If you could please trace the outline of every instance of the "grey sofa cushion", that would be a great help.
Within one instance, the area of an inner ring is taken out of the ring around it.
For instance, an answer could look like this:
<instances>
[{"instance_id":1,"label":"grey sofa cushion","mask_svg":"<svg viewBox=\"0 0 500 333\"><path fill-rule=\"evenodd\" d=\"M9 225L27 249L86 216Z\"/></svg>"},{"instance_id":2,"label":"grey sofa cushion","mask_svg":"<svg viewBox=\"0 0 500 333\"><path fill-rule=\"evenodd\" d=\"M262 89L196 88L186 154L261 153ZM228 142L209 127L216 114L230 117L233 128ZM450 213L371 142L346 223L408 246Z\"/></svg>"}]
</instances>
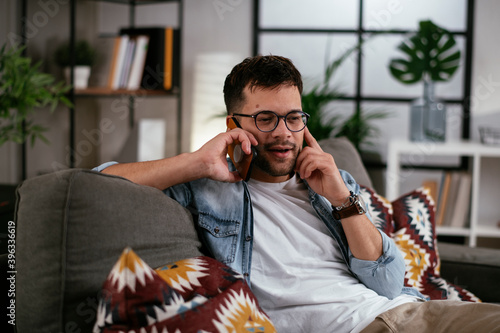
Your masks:
<instances>
[{"instance_id":1,"label":"grey sofa cushion","mask_svg":"<svg viewBox=\"0 0 500 333\"><path fill-rule=\"evenodd\" d=\"M71 169L26 180L18 189L16 216L17 230L17 281L16 310L17 328L19 332L90 332L94 323L97 296L107 275L125 247L130 246L145 262L154 267L185 258L201 255L200 246L191 216L185 209L156 189L135 184L125 179L88 170Z\"/></svg>"},{"instance_id":2,"label":"grey sofa cushion","mask_svg":"<svg viewBox=\"0 0 500 333\"><path fill-rule=\"evenodd\" d=\"M349 172L354 178L358 184L371 188L373 188L372 182L358 152L352 143L345 137L338 138L330 138L321 140L318 142L323 150L333 156L338 168Z\"/></svg>"},{"instance_id":3,"label":"grey sofa cushion","mask_svg":"<svg viewBox=\"0 0 500 333\"><path fill-rule=\"evenodd\" d=\"M500 249L478 248L473 248L462 245L439 242L438 246L441 263L441 275L448 281L471 291L484 302L491 302L500 303L500 288L498 288L500 277Z\"/></svg>"}]
</instances>

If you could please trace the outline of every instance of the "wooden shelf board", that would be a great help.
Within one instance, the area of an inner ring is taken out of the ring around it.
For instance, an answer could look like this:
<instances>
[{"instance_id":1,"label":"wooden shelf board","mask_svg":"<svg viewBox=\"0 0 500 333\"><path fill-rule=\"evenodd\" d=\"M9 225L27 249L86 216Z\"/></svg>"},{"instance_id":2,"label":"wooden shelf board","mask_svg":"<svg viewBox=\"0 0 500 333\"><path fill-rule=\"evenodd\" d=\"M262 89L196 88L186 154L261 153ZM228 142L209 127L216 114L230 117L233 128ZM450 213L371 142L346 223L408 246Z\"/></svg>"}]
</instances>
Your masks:
<instances>
[{"instance_id":1,"label":"wooden shelf board","mask_svg":"<svg viewBox=\"0 0 500 333\"><path fill-rule=\"evenodd\" d=\"M162 90L158 90L140 89L136 90L118 89L113 89L105 87L90 87L85 89L75 89L75 95L81 97L104 96L131 95L129 96L167 96L169 95L174 96L178 94L178 90L168 90L170 91Z\"/></svg>"},{"instance_id":2,"label":"wooden shelf board","mask_svg":"<svg viewBox=\"0 0 500 333\"><path fill-rule=\"evenodd\" d=\"M136 5L142 5L140 4L146 5L153 4L172 3L176 3L180 1L178 0L135 0L134 3ZM132 4L132 0L93 0L91 1L100 2L105 2L119 4L128 5Z\"/></svg>"}]
</instances>

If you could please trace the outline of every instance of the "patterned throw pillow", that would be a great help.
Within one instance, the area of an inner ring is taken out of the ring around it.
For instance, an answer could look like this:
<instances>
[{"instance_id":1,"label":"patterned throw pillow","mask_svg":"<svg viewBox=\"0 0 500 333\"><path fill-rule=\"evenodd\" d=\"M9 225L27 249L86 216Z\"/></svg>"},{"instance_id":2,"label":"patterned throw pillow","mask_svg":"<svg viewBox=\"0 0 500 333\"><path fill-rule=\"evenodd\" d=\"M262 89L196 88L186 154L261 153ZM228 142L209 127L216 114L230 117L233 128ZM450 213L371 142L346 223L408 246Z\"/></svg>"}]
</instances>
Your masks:
<instances>
[{"instance_id":1,"label":"patterned throw pillow","mask_svg":"<svg viewBox=\"0 0 500 333\"><path fill-rule=\"evenodd\" d=\"M438 252L435 225L435 207L434 202L427 188L422 187L400 197L392 202L395 227L392 237L403 255L406 263L405 285L416 288L431 299L451 299L478 302L478 298L467 290L449 283L440 276L440 261Z\"/></svg>"},{"instance_id":2,"label":"patterned throw pillow","mask_svg":"<svg viewBox=\"0 0 500 333\"><path fill-rule=\"evenodd\" d=\"M112 270L104 284L99 304L94 332L170 332L174 333L197 332L277 332L267 315L261 310L256 299L241 275L217 261L208 257L197 257L183 260L153 270L130 249L126 248Z\"/></svg>"},{"instance_id":3,"label":"patterned throw pillow","mask_svg":"<svg viewBox=\"0 0 500 333\"><path fill-rule=\"evenodd\" d=\"M391 236L391 234L394 230L393 209L391 202L368 187L360 186L360 194L362 197L372 218L372 220L376 227L382 231L389 236Z\"/></svg>"}]
</instances>

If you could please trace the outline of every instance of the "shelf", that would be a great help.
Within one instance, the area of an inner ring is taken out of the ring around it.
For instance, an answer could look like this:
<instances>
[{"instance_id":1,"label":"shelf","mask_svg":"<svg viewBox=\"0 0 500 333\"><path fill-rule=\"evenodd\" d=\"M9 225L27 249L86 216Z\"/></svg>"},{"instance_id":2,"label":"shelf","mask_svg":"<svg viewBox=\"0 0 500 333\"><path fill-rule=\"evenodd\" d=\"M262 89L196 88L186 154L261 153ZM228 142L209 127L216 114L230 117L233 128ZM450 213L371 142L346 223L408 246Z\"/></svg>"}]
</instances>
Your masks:
<instances>
[{"instance_id":1,"label":"shelf","mask_svg":"<svg viewBox=\"0 0 500 333\"><path fill-rule=\"evenodd\" d=\"M491 156L496 157L500 156L500 146L488 145L476 142L461 140L443 143L429 142L413 142L402 140L390 141L391 148L396 150L399 154L405 154L432 155L435 154L456 156L454 155L465 156L473 156L479 154L483 156Z\"/></svg>"},{"instance_id":2,"label":"shelf","mask_svg":"<svg viewBox=\"0 0 500 333\"><path fill-rule=\"evenodd\" d=\"M470 215L470 227L464 228L445 226L440 226L436 228L437 235L460 236L468 238L468 244L472 247L476 246L478 237L500 238L500 228L495 226L485 225L479 220L479 215L481 202L479 197L481 192L480 186L481 180L481 163L483 158L488 157L500 158L500 146L488 145L476 142L462 140L442 143L428 142L413 142L402 140L394 140L389 143L386 182L386 191L385 195L388 200L394 200L399 194L399 184L407 175L401 172L401 155L420 156L454 156L467 157L471 158L470 171L472 179Z\"/></svg>"},{"instance_id":3,"label":"shelf","mask_svg":"<svg viewBox=\"0 0 500 333\"><path fill-rule=\"evenodd\" d=\"M177 3L180 1L178 0L93 0L91 1L100 2L105 2L118 4L129 5L147 5L163 3Z\"/></svg>"},{"instance_id":4,"label":"shelf","mask_svg":"<svg viewBox=\"0 0 500 333\"><path fill-rule=\"evenodd\" d=\"M438 226L437 228L436 226L436 231L437 235L456 236L469 236L470 234L470 229L468 228L449 227L445 226Z\"/></svg>"},{"instance_id":5,"label":"shelf","mask_svg":"<svg viewBox=\"0 0 500 333\"><path fill-rule=\"evenodd\" d=\"M454 227L440 226L435 228L438 235L449 236L470 236L471 232L471 228L460 228ZM479 225L475 226L475 233L477 237L489 237L500 238L500 229L499 227Z\"/></svg>"},{"instance_id":6,"label":"shelf","mask_svg":"<svg viewBox=\"0 0 500 333\"><path fill-rule=\"evenodd\" d=\"M500 228L492 226L486 226L478 225L475 230L476 236L481 237L492 237L496 238L500 237Z\"/></svg>"},{"instance_id":7,"label":"shelf","mask_svg":"<svg viewBox=\"0 0 500 333\"><path fill-rule=\"evenodd\" d=\"M75 95L79 97L104 97L108 96L111 97L120 95L141 96L178 96L179 92L179 89L169 90L170 91L162 90L140 89L135 90L119 89L112 89L105 87L92 87L84 89L75 89Z\"/></svg>"},{"instance_id":8,"label":"shelf","mask_svg":"<svg viewBox=\"0 0 500 333\"><path fill-rule=\"evenodd\" d=\"M182 98L181 93L182 81L180 72L182 69L182 41L179 33L178 47L179 57L179 76L177 79L177 87L170 90L155 90L143 89L133 90L121 89L115 90L105 87L90 87L86 89L75 89L69 94L69 98L73 105L69 110L70 137L69 142L70 149L69 160L69 167L75 167L75 156L74 154L76 142L75 135L76 120L75 112L77 99L86 98L119 98L128 97L129 126L132 128L135 124L135 108L134 97L152 97L156 96L160 97L175 98L177 101L176 105L177 113L177 139L176 137L177 154L181 153L182 130L183 126L182 119ZM183 22L183 4L182 0L86 0L89 1L111 3L128 6L128 23L127 27L136 27L136 8L141 5L176 4L177 20L177 29L182 32ZM69 28L70 41L76 40L76 20L78 16L76 12L77 4L78 0L71 0L69 8L70 15ZM170 11L175 9L172 8L168 9L163 9Z\"/></svg>"}]
</instances>

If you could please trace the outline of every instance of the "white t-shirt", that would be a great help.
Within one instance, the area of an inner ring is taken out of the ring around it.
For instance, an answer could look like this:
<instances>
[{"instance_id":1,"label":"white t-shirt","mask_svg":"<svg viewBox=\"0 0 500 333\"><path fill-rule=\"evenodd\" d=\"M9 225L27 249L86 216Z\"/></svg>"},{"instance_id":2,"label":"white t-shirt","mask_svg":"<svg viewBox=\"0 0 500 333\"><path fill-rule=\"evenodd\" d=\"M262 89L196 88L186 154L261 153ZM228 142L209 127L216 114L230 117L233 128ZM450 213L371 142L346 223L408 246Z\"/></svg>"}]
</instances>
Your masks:
<instances>
[{"instance_id":1,"label":"white t-shirt","mask_svg":"<svg viewBox=\"0 0 500 333\"><path fill-rule=\"evenodd\" d=\"M351 274L341 256L337 243L316 213L310 203L306 186L298 177L294 177L284 183L263 183L252 179L248 182L252 201L254 220L254 236L251 278L252 288L261 306L271 318L278 332L348 332L361 330L379 314L401 304L416 300L415 297L403 295L391 300L379 295L364 285Z\"/></svg>"}]
</instances>

